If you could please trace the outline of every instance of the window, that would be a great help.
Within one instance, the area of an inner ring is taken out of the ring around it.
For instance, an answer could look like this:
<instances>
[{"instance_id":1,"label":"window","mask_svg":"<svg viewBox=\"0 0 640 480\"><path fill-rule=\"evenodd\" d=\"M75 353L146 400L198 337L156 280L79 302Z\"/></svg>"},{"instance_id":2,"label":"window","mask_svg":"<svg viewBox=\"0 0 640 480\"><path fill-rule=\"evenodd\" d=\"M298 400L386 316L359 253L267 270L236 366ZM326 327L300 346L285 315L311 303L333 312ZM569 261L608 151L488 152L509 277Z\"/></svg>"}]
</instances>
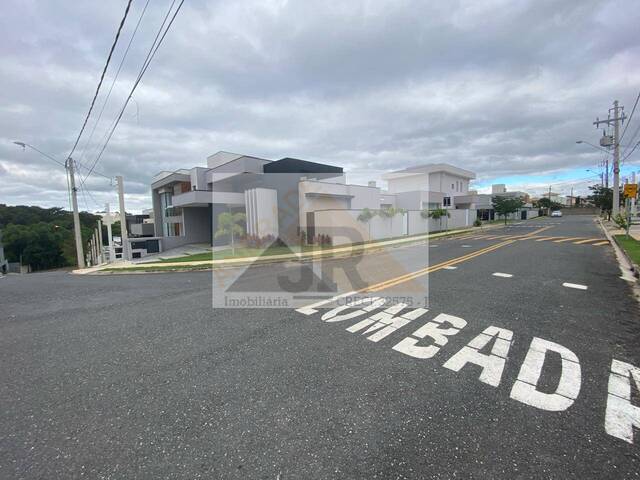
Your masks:
<instances>
[{"instance_id":1,"label":"window","mask_svg":"<svg viewBox=\"0 0 640 480\"><path fill-rule=\"evenodd\" d=\"M180 236L181 234L181 224L179 223L165 223L163 224L164 228L164 232L165 236L170 237Z\"/></svg>"},{"instance_id":2,"label":"window","mask_svg":"<svg viewBox=\"0 0 640 480\"><path fill-rule=\"evenodd\" d=\"M452 182L451 186L451 190L454 190L454 185Z\"/></svg>"},{"instance_id":3,"label":"window","mask_svg":"<svg viewBox=\"0 0 640 480\"><path fill-rule=\"evenodd\" d=\"M451 206L451 197L444 197L443 200L443 206L446 207Z\"/></svg>"},{"instance_id":4,"label":"window","mask_svg":"<svg viewBox=\"0 0 640 480\"><path fill-rule=\"evenodd\" d=\"M172 207L172 196L171 192L164 192L160 194L160 205L163 218L163 230L164 236L170 237L177 236L181 236L182 232L181 223L177 222L170 222L165 219L182 215L182 209L179 207Z\"/></svg>"}]
</instances>

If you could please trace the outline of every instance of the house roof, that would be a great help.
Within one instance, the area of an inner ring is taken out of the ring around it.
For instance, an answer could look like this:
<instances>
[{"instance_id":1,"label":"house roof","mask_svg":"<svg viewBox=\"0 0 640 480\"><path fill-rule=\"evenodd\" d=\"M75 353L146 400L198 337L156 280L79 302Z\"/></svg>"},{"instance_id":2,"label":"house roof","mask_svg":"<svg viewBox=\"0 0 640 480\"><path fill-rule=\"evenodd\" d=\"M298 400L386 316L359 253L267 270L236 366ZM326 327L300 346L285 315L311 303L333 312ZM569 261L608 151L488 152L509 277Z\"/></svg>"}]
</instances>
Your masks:
<instances>
[{"instance_id":1,"label":"house roof","mask_svg":"<svg viewBox=\"0 0 640 480\"><path fill-rule=\"evenodd\" d=\"M263 169L264 173L336 173L343 173L343 168L330 165L287 157L264 165Z\"/></svg>"},{"instance_id":2,"label":"house roof","mask_svg":"<svg viewBox=\"0 0 640 480\"><path fill-rule=\"evenodd\" d=\"M443 172L469 179L476 179L476 173L444 163L438 163L436 164L427 164L404 169L387 173L381 177L385 180L389 180L424 174Z\"/></svg>"}]
</instances>

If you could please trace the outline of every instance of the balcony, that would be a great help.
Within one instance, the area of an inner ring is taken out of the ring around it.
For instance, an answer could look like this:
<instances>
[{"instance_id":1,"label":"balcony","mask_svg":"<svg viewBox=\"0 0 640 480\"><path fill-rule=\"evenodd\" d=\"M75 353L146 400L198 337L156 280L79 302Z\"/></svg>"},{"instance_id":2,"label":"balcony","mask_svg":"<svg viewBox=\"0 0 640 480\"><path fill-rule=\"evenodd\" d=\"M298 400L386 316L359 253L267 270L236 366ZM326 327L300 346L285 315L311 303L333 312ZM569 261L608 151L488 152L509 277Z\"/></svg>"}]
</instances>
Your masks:
<instances>
[{"instance_id":1,"label":"balcony","mask_svg":"<svg viewBox=\"0 0 640 480\"><path fill-rule=\"evenodd\" d=\"M245 206L245 200L244 193L230 192L225 192L198 190L191 191L172 196L172 206L177 207L205 207L211 204L222 204L240 206Z\"/></svg>"}]
</instances>

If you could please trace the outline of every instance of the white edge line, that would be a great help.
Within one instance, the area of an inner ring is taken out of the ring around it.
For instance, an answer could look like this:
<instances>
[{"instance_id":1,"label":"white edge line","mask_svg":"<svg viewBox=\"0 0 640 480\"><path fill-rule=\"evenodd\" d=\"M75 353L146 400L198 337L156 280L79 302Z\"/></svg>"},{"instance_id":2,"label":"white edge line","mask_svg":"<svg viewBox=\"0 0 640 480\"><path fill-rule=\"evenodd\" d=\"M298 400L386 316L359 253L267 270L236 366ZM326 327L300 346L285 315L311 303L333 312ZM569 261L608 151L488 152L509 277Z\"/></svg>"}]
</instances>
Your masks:
<instances>
[{"instance_id":1,"label":"white edge line","mask_svg":"<svg viewBox=\"0 0 640 480\"><path fill-rule=\"evenodd\" d=\"M493 276L505 278L510 278L514 276L512 274L502 273L500 272L496 272L492 274Z\"/></svg>"},{"instance_id":2,"label":"white edge line","mask_svg":"<svg viewBox=\"0 0 640 480\"><path fill-rule=\"evenodd\" d=\"M565 287L582 290L586 290L589 288L585 285L577 284L565 282L565 283L561 284Z\"/></svg>"}]
</instances>

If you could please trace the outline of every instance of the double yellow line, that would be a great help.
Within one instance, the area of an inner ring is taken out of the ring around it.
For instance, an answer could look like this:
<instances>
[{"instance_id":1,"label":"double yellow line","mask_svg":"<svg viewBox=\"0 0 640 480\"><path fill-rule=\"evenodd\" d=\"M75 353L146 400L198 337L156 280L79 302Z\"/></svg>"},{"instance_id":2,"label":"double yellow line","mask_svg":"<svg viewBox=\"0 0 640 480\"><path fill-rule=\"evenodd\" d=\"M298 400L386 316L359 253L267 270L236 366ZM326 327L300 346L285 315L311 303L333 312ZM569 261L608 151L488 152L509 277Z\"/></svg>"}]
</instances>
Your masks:
<instances>
[{"instance_id":1,"label":"double yellow line","mask_svg":"<svg viewBox=\"0 0 640 480\"><path fill-rule=\"evenodd\" d=\"M396 277L392 279L365 287L356 293L371 292L375 292L386 289L405 282L415 279L446 267L455 265L485 254L516 242L518 240L527 238L552 227L543 227L526 235L513 237L509 239L482 249L474 251L466 255L445 261L435 265L424 268L420 270Z\"/></svg>"}]
</instances>

